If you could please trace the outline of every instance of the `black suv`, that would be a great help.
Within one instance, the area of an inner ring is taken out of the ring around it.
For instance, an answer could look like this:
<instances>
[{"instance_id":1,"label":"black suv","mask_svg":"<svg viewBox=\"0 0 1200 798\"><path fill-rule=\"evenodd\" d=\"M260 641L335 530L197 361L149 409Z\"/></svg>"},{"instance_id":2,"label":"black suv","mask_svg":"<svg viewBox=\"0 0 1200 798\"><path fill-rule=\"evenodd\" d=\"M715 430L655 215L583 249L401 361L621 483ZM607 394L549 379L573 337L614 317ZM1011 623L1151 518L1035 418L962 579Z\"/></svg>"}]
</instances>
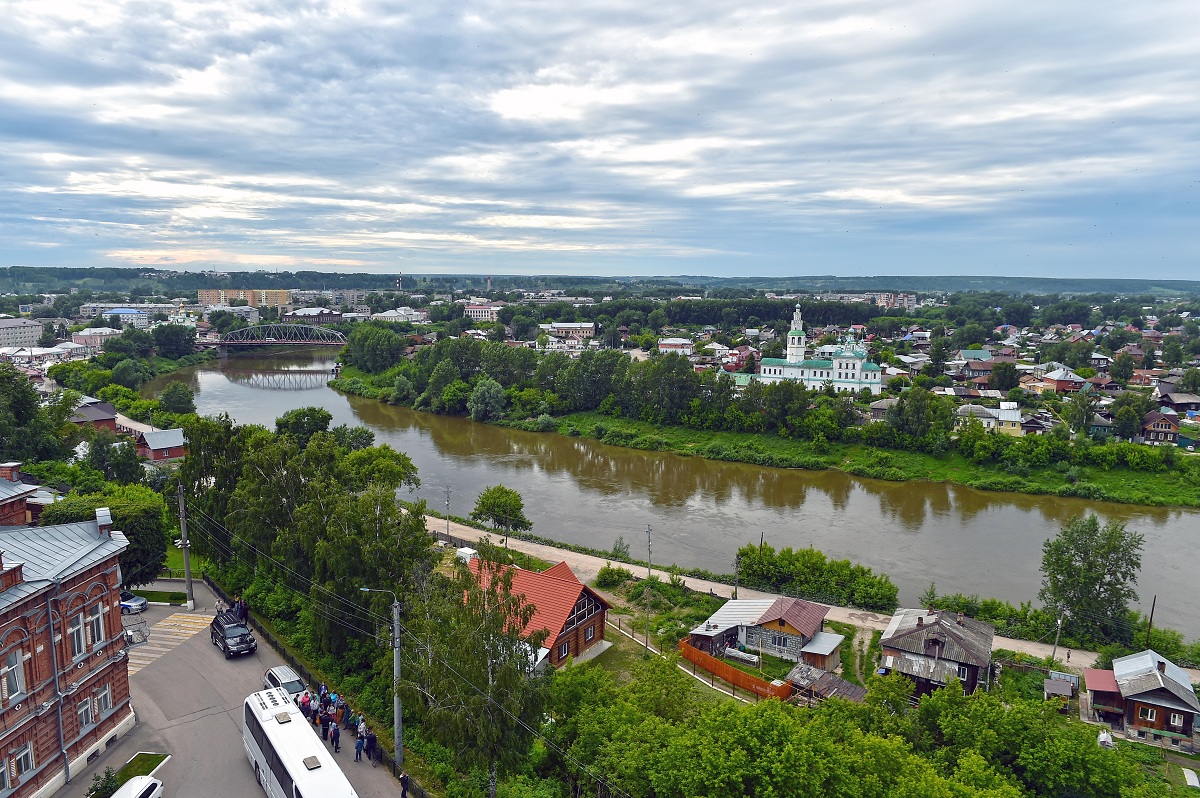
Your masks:
<instances>
[{"instance_id":1,"label":"black suv","mask_svg":"<svg viewBox=\"0 0 1200 798\"><path fill-rule=\"evenodd\" d=\"M233 611L225 611L217 614L210 626L210 635L213 644L221 648L227 660L236 654L255 652L257 648L257 643L247 625Z\"/></svg>"}]
</instances>

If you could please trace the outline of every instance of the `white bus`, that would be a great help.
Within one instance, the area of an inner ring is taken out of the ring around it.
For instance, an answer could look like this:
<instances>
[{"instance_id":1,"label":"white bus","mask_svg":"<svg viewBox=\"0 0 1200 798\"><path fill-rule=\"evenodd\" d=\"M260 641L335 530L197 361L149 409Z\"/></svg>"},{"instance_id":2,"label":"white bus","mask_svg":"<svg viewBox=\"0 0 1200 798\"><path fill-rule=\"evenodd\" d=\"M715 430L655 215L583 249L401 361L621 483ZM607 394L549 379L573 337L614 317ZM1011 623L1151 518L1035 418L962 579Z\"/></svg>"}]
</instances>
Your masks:
<instances>
[{"instance_id":1,"label":"white bus","mask_svg":"<svg viewBox=\"0 0 1200 798\"><path fill-rule=\"evenodd\" d=\"M244 747L258 783L270 798L358 798L356 793L337 764L327 745L321 740L311 724L306 721L300 709L283 688L273 688L251 694L244 702L243 739Z\"/></svg>"}]
</instances>

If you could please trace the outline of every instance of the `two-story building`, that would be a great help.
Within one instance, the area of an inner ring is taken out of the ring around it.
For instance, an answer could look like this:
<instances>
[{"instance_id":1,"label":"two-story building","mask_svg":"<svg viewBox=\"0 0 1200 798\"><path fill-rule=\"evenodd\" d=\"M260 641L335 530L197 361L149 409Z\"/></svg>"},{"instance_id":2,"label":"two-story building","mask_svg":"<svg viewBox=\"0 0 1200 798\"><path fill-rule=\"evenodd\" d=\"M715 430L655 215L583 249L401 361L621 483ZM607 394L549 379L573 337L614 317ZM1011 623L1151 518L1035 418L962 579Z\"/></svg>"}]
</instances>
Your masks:
<instances>
[{"instance_id":1,"label":"two-story building","mask_svg":"<svg viewBox=\"0 0 1200 798\"><path fill-rule=\"evenodd\" d=\"M108 509L100 508L93 521L34 528L0 528L0 795L22 798L45 798L76 777L89 761L133 727L135 719L131 704L123 627L121 622L119 554L129 545L123 533L113 530Z\"/></svg>"},{"instance_id":2,"label":"two-story building","mask_svg":"<svg viewBox=\"0 0 1200 798\"><path fill-rule=\"evenodd\" d=\"M1172 413L1165 413L1154 411L1147 414L1142 420L1142 437L1146 443L1158 445L1176 445L1178 441L1179 425L1178 416Z\"/></svg>"},{"instance_id":3,"label":"two-story building","mask_svg":"<svg viewBox=\"0 0 1200 798\"><path fill-rule=\"evenodd\" d=\"M0 465L0 527L9 526L19 526L27 523L27 501L39 491L38 486L23 484L20 474L20 462L7 462Z\"/></svg>"},{"instance_id":4,"label":"two-story building","mask_svg":"<svg viewBox=\"0 0 1200 798\"><path fill-rule=\"evenodd\" d=\"M973 692L978 686L989 682L994 626L958 613L921 609L898 609L881 637L881 671L902 673L914 682L916 696L924 695L948 684L951 679L958 679L967 693Z\"/></svg>"},{"instance_id":5,"label":"two-story building","mask_svg":"<svg viewBox=\"0 0 1200 798\"><path fill-rule=\"evenodd\" d=\"M1084 675L1093 717L1116 724L1140 739L1161 743L1166 738L1174 746L1191 741L1195 717L1200 711L1200 705L1186 671L1150 649L1113 660L1111 670L1087 669Z\"/></svg>"}]
</instances>

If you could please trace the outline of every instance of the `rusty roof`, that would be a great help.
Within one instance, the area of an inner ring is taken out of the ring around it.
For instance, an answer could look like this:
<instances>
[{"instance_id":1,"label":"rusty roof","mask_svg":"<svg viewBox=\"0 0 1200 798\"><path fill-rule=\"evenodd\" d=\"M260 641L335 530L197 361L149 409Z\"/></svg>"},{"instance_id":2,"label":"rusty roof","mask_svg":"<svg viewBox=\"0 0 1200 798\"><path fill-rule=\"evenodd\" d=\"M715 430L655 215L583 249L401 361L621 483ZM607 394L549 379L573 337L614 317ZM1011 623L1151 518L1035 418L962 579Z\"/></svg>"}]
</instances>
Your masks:
<instances>
[{"instance_id":1,"label":"rusty roof","mask_svg":"<svg viewBox=\"0 0 1200 798\"><path fill-rule=\"evenodd\" d=\"M761 625L782 619L788 624L802 633L805 637L810 638L820 631L829 608L800 599L788 598L778 598L759 619L756 625Z\"/></svg>"}]
</instances>

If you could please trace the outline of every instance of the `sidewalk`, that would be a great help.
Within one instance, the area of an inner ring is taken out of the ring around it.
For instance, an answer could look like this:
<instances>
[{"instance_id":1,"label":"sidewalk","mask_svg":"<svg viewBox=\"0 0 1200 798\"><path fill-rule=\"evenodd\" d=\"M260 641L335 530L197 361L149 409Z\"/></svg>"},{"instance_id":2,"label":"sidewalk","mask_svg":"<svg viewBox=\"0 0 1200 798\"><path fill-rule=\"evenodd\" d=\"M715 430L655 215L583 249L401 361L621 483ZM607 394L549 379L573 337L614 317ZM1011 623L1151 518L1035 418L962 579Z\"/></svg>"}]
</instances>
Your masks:
<instances>
[{"instance_id":1,"label":"sidewalk","mask_svg":"<svg viewBox=\"0 0 1200 798\"><path fill-rule=\"evenodd\" d=\"M593 582L608 559L512 538L508 542L509 548L552 562L565 561L582 581ZM892 616L852 608L831 606L827 616L829 620L851 624L868 631L884 630ZM996 636L993 642L993 649L1006 649L1040 657L1049 657L1054 647L1048 644ZM712 592L720 596L730 597L733 591L731 585L685 576L685 585L698 592ZM455 537L476 541L486 536L498 543L503 537L494 532L483 531L450 521L450 533ZM1078 670L1095 665L1097 653L1072 649L1069 670ZM780 595L742 587L739 591L740 598L773 599ZM426 516L427 525L431 532L446 533L446 519ZM652 573L665 581L673 576L668 572L652 568ZM1065 658L1067 649L1059 646L1058 658ZM1200 672L1193 672L1193 681L1200 681ZM625 566L635 570L635 566Z\"/></svg>"}]
</instances>

